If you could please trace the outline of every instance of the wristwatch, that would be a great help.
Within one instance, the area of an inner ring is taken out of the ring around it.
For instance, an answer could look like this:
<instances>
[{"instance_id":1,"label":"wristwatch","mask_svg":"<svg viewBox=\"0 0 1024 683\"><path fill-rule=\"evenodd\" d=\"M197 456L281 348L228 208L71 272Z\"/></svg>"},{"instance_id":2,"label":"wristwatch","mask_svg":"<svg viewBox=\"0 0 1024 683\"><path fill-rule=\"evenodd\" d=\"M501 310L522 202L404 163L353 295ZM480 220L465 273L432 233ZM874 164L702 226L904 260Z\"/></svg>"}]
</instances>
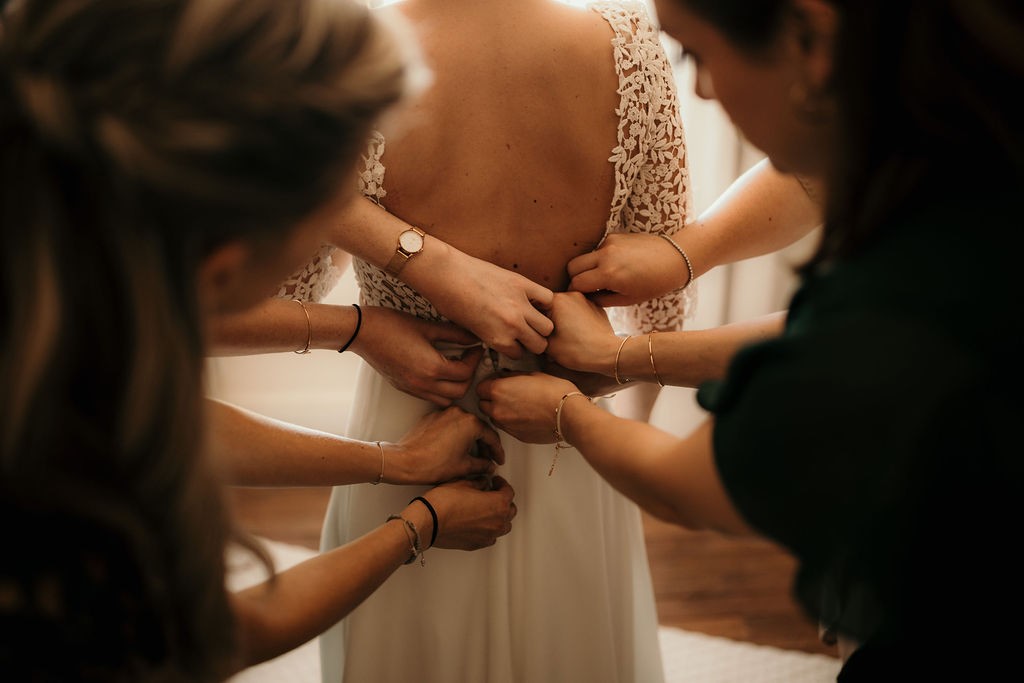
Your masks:
<instances>
[{"instance_id":1,"label":"wristwatch","mask_svg":"<svg viewBox=\"0 0 1024 683\"><path fill-rule=\"evenodd\" d=\"M416 227L411 227L401 233L398 237L395 253L385 266L384 270L391 275L398 275L411 258L422 251L424 244L425 232Z\"/></svg>"}]
</instances>

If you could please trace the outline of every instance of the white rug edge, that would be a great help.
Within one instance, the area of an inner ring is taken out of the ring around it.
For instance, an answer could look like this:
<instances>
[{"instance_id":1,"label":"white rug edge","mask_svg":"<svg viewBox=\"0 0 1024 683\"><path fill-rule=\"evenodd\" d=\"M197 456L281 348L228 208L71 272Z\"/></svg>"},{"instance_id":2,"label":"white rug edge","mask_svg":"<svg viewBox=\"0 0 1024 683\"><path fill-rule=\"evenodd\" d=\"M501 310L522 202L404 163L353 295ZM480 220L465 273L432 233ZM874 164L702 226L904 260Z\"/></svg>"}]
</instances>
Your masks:
<instances>
[{"instance_id":1,"label":"white rug edge","mask_svg":"<svg viewBox=\"0 0 1024 683\"><path fill-rule=\"evenodd\" d=\"M823 683L836 680L840 665L838 659L825 655L785 649L688 631L663 624L659 629L659 640L662 649L666 683ZM296 650L236 675L229 683L320 683L317 640L313 639ZM238 590L263 580L265 575L261 564L243 549L232 549L228 556L229 572L227 584L231 590ZM284 570L316 555L317 551L305 547L259 538L260 542L272 557L277 571Z\"/></svg>"}]
</instances>

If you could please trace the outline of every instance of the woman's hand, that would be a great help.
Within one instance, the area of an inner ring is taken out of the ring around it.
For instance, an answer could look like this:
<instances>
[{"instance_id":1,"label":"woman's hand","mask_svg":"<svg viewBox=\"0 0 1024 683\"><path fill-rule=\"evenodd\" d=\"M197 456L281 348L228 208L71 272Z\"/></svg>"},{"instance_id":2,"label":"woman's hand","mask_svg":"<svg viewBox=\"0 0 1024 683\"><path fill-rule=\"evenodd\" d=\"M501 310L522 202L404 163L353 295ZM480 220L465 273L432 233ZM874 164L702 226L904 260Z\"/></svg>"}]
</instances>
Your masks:
<instances>
[{"instance_id":1,"label":"woman's hand","mask_svg":"<svg viewBox=\"0 0 1024 683\"><path fill-rule=\"evenodd\" d=\"M436 511L438 519L438 531L434 547L464 550L473 550L493 545L499 537L509 533L517 508L513 501L514 491L507 481L499 476L495 476L489 481L485 479L463 479L438 486L424 494Z\"/></svg>"},{"instance_id":2,"label":"woman's hand","mask_svg":"<svg viewBox=\"0 0 1024 683\"><path fill-rule=\"evenodd\" d=\"M556 439L555 411L564 394L579 390L570 382L543 373L535 372L489 378L479 383L476 390L479 397L481 409L495 425L520 440L529 443L554 443Z\"/></svg>"},{"instance_id":3,"label":"woman's hand","mask_svg":"<svg viewBox=\"0 0 1024 683\"><path fill-rule=\"evenodd\" d=\"M476 337L453 324L425 321L409 314L382 307L363 307L362 326L351 348L399 390L443 407L449 406L464 395L468 389L483 352ZM478 345L453 356L447 355L435 347L446 343L465 346Z\"/></svg>"},{"instance_id":4,"label":"woman's hand","mask_svg":"<svg viewBox=\"0 0 1024 683\"><path fill-rule=\"evenodd\" d=\"M579 292L567 292L554 295L550 314L555 324L555 330L548 340L547 357L568 369L611 376L613 372L615 355L621 340L616 336L605 311Z\"/></svg>"},{"instance_id":5,"label":"woman's hand","mask_svg":"<svg viewBox=\"0 0 1024 683\"><path fill-rule=\"evenodd\" d=\"M387 481L399 484L433 484L460 478L492 474L496 464L505 463L505 455L497 433L475 416L454 406L443 411L427 415L396 444L388 447L385 466Z\"/></svg>"},{"instance_id":6,"label":"woman's hand","mask_svg":"<svg viewBox=\"0 0 1024 683\"><path fill-rule=\"evenodd\" d=\"M588 294L591 300L603 307L633 305L661 296L686 285L689 275L686 264L679 253L664 239L649 233L609 234L598 249L572 259L567 266L570 282L570 289Z\"/></svg>"},{"instance_id":7,"label":"woman's hand","mask_svg":"<svg viewBox=\"0 0 1024 683\"><path fill-rule=\"evenodd\" d=\"M547 344L546 337L552 332L554 325L542 311L550 307L553 295L552 291L523 276L446 245L446 265L442 278L435 274L428 280L409 282L428 299L443 316L469 330L488 346L514 359L520 358L525 350L538 354L545 351Z\"/></svg>"},{"instance_id":8,"label":"woman's hand","mask_svg":"<svg viewBox=\"0 0 1024 683\"><path fill-rule=\"evenodd\" d=\"M401 273L401 279L427 299L443 316L473 333L488 346L512 358L521 358L524 349L540 354L546 349L546 338L552 329L551 321L541 312L550 306L552 291L523 276L467 254L428 234L422 252L410 260ZM395 248L395 236L412 226L368 199L351 202L336 218L330 241L337 246L381 267L391 258Z\"/></svg>"}]
</instances>

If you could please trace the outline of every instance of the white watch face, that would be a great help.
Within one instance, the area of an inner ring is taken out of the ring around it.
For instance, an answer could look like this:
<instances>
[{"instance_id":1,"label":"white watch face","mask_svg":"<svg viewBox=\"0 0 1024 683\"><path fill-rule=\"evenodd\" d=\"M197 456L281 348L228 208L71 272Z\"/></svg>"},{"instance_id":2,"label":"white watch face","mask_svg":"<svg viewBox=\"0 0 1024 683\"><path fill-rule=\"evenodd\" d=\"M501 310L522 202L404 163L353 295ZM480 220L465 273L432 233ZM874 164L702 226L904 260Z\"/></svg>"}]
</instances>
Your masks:
<instances>
[{"instance_id":1,"label":"white watch face","mask_svg":"<svg viewBox=\"0 0 1024 683\"><path fill-rule=\"evenodd\" d=\"M418 233L412 230L407 230L399 235L399 244L404 251L411 253L415 253L421 250L423 246L423 237Z\"/></svg>"}]
</instances>

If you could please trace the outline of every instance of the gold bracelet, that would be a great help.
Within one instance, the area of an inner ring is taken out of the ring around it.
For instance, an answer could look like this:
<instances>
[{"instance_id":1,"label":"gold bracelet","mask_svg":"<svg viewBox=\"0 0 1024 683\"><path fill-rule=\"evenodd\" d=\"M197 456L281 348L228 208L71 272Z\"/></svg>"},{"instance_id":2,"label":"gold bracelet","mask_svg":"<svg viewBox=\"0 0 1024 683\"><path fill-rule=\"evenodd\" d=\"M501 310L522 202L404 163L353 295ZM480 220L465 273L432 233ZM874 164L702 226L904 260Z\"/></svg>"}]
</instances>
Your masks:
<instances>
[{"instance_id":1,"label":"gold bracelet","mask_svg":"<svg viewBox=\"0 0 1024 683\"><path fill-rule=\"evenodd\" d=\"M674 247L676 251L680 254L684 261L688 272L688 278L684 285L676 290L677 292L687 288L693 282L694 276L694 270L691 262L688 256L682 248L667 234L660 233L657 235L665 240Z\"/></svg>"},{"instance_id":2,"label":"gold bracelet","mask_svg":"<svg viewBox=\"0 0 1024 683\"><path fill-rule=\"evenodd\" d=\"M622 341L619 346L615 356L613 368L613 375L615 380L618 385L626 384L629 380L622 381L620 378L618 369L621 352L625 344L634 335L627 335Z\"/></svg>"},{"instance_id":3,"label":"gold bracelet","mask_svg":"<svg viewBox=\"0 0 1024 683\"><path fill-rule=\"evenodd\" d=\"M655 363L653 351L653 336L654 332L653 331L648 334L648 343L650 362L654 376L660 386L664 387L665 386L657 370Z\"/></svg>"},{"instance_id":4,"label":"gold bracelet","mask_svg":"<svg viewBox=\"0 0 1024 683\"><path fill-rule=\"evenodd\" d=\"M381 441L377 441L375 442L378 447L380 451L381 457L381 466L380 473L376 481L370 483L374 485L378 485L383 482L384 478L385 458L385 453Z\"/></svg>"},{"instance_id":5,"label":"gold bracelet","mask_svg":"<svg viewBox=\"0 0 1024 683\"><path fill-rule=\"evenodd\" d=\"M291 300L300 305L305 316L307 324L307 338L303 349L294 351L294 353L302 355L309 353L312 339L312 329L310 317L303 301L299 299L295 298Z\"/></svg>"},{"instance_id":6,"label":"gold bracelet","mask_svg":"<svg viewBox=\"0 0 1024 683\"><path fill-rule=\"evenodd\" d=\"M594 399L578 391L574 391L563 395L555 410L555 425L554 434L556 438L554 457L549 470L548 476L551 477L558 459L559 450L572 447L566 442L562 434L561 425L561 411L567 399L572 396L582 396L592 403Z\"/></svg>"}]
</instances>

